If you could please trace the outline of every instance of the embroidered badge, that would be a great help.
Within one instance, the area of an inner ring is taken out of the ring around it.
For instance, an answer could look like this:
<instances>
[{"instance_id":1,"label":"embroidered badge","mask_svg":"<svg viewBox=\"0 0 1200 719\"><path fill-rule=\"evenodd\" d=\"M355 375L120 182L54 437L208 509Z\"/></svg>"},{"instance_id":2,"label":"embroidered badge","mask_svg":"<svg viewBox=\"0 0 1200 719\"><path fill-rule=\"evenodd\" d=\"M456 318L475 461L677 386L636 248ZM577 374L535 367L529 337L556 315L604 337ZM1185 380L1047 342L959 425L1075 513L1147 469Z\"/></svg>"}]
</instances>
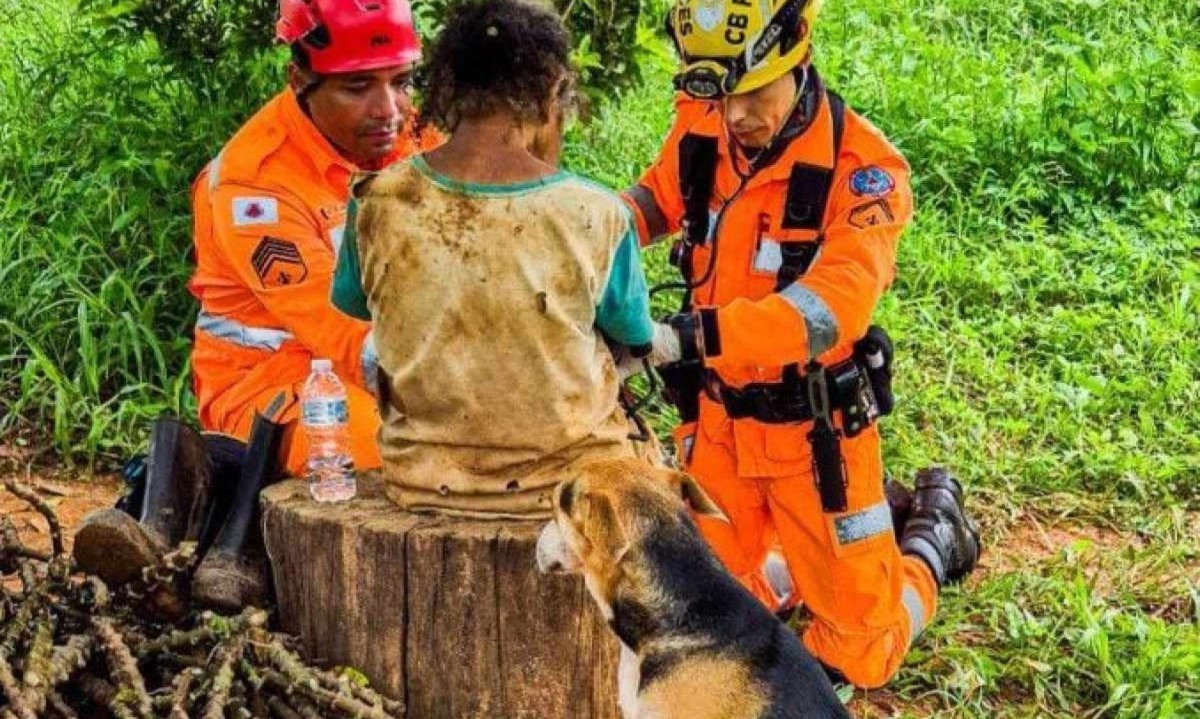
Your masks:
<instances>
[{"instance_id":1,"label":"embroidered badge","mask_svg":"<svg viewBox=\"0 0 1200 719\"><path fill-rule=\"evenodd\" d=\"M276 224L279 220L277 199L268 197L238 197L233 199L233 226L244 226Z\"/></svg>"},{"instance_id":2,"label":"embroidered badge","mask_svg":"<svg viewBox=\"0 0 1200 719\"><path fill-rule=\"evenodd\" d=\"M859 229L865 229L894 221L894 215L886 199L880 198L854 208L849 215L849 224Z\"/></svg>"},{"instance_id":3,"label":"embroidered badge","mask_svg":"<svg viewBox=\"0 0 1200 719\"><path fill-rule=\"evenodd\" d=\"M293 242L265 236L256 248L251 257L252 265L264 288L273 288L297 284L307 277L307 267L297 247Z\"/></svg>"},{"instance_id":4,"label":"embroidered badge","mask_svg":"<svg viewBox=\"0 0 1200 719\"><path fill-rule=\"evenodd\" d=\"M876 166L867 166L857 170L852 174L850 179L851 189L854 194L861 196L878 196L890 193L895 187L895 181L887 172Z\"/></svg>"},{"instance_id":5,"label":"embroidered badge","mask_svg":"<svg viewBox=\"0 0 1200 719\"><path fill-rule=\"evenodd\" d=\"M696 9L695 16L696 21L701 30L705 32L710 32L716 28L724 18L724 8L721 0L702 0Z\"/></svg>"}]
</instances>

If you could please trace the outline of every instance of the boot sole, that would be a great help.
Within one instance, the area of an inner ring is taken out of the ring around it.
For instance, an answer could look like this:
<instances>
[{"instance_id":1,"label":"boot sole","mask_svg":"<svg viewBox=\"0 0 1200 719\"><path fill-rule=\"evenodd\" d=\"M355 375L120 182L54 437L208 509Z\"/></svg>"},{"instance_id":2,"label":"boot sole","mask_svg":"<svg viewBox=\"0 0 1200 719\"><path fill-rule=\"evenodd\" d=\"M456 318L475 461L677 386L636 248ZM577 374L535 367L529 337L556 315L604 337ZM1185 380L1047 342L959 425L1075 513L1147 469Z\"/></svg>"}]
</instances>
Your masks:
<instances>
[{"instance_id":1,"label":"boot sole","mask_svg":"<svg viewBox=\"0 0 1200 719\"><path fill-rule=\"evenodd\" d=\"M116 587L141 578L143 569L154 564L161 553L157 544L137 521L123 511L115 509L105 509L87 516L74 538L73 555L77 567L83 572L100 577L106 584Z\"/></svg>"},{"instance_id":2,"label":"boot sole","mask_svg":"<svg viewBox=\"0 0 1200 719\"><path fill-rule=\"evenodd\" d=\"M228 556L210 554L201 563L194 576L192 586L192 598L203 604L226 612L235 612L252 605L262 606L266 598L267 586L261 568Z\"/></svg>"}]
</instances>

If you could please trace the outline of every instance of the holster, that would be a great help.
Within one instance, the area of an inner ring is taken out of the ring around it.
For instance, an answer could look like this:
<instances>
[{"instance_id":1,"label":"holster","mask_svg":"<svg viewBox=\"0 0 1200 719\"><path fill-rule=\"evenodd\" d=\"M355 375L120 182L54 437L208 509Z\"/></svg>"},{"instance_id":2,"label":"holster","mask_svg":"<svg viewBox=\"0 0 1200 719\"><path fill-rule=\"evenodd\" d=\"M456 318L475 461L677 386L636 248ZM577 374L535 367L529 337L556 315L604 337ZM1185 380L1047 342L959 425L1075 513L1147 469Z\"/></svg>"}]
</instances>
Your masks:
<instances>
[{"instance_id":1,"label":"holster","mask_svg":"<svg viewBox=\"0 0 1200 719\"><path fill-rule=\"evenodd\" d=\"M693 422L698 419L700 394L704 389L706 372L701 360L683 360L659 367L658 372L663 382L662 395L669 402L674 405L683 423Z\"/></svg>"}]
</instances>

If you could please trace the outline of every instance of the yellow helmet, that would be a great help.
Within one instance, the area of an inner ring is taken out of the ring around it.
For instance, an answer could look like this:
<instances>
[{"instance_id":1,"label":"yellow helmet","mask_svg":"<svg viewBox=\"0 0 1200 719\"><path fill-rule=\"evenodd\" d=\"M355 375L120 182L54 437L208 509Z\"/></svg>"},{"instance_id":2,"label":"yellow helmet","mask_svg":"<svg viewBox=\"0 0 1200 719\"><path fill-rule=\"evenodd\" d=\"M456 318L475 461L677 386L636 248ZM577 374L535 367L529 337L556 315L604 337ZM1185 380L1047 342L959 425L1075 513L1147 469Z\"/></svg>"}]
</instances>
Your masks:
<instances>
[{"instance_id":1,"label":"yellow helmet","mask_svg":"<svg viewBox=\"0 0 1200 719\"><path fill-rule=\"evenodd\" d=\"M677 0L670 17L670 29L683 62L683 69L675 78L676 88L698 98L711 99L727 95L748 93L766 85L790 71L807 58L811 45L811 30L823 0Z\"/></svg>"}]
</instances>

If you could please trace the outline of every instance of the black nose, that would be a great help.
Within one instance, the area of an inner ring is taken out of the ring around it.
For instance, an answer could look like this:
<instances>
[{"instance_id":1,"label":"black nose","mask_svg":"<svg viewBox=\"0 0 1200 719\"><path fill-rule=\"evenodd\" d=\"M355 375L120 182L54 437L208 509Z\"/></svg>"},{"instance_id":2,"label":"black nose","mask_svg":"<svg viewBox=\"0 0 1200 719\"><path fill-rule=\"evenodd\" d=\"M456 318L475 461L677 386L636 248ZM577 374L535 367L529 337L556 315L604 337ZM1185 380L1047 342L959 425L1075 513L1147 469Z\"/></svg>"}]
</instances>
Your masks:
<instances>
[{"instance_id":1,"label":"black nose","mask_svg":"<svg viewBox=\"0 0 1200 719\"><path fill-rule=\"evenodd\" d=\"M556 573L564 571L564 567L560 560L553 560L547 568L547 572L554 572Z\"/></svg>"}]
</instances>

